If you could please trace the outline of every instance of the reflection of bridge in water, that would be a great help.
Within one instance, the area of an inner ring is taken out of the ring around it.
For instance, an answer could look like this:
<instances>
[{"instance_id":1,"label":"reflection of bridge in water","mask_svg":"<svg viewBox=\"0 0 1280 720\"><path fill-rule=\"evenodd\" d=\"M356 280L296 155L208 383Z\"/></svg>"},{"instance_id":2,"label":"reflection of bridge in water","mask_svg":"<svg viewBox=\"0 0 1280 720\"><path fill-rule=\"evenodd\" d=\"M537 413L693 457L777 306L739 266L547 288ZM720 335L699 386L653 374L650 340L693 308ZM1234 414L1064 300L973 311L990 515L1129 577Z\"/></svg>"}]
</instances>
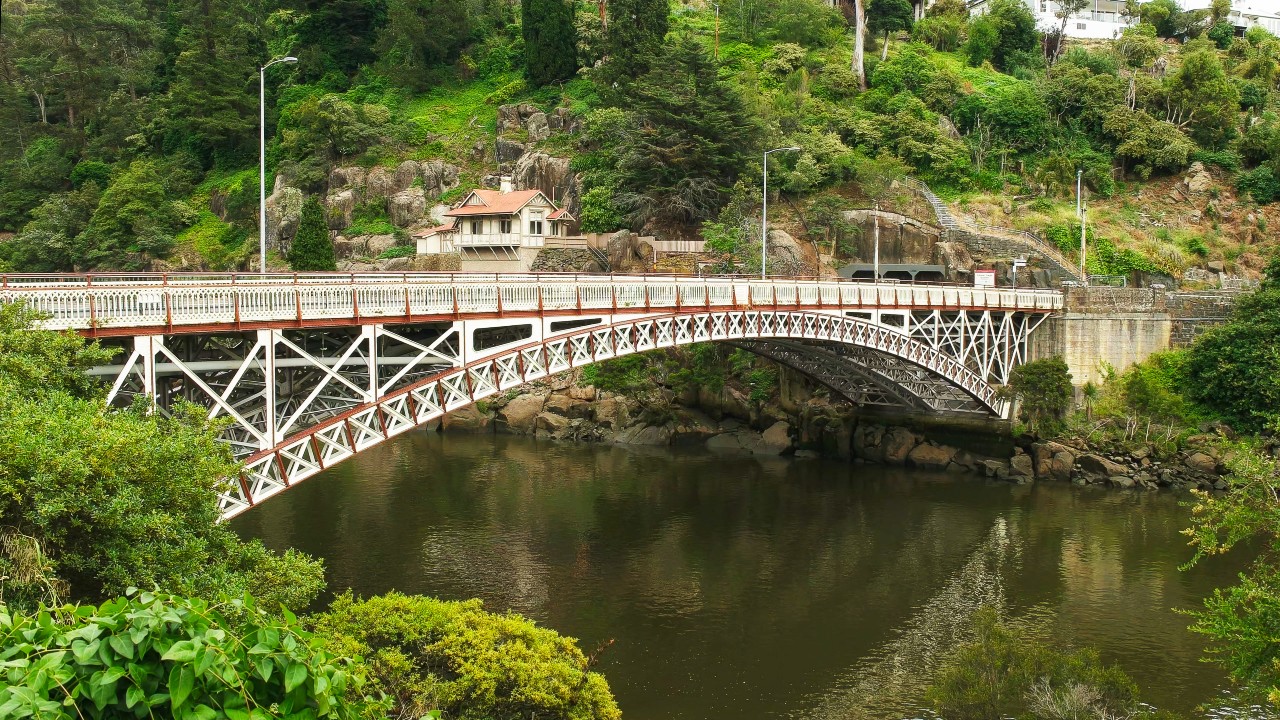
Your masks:
<instances>
[{"instance_id":1,"label":"reflection of bridge in water","mask_svg":"<svg viewBox=\"0 0 1280 720\"><path fill-rule=\"evenodd\" d=\"M111 383L109 401L122 405L146 395L157 412L169 412L179 399L198 403L233 422L223 435L246 465L244 474L220 499L228 518L345 458L452 411L529 381L622 355L701 342L729 342L808 374L857 405L890 406L921 413L1005 417L1009 408L995 391L1027 357L1028 336L1049 314L1063 306L1059 292L797 279L698 278L659 276L393 274L7 276L0 279L0 301L21 301L49 316L47 327L76 330L122 349L112 364L92 370Z\"/></svg>"}]
</instances>

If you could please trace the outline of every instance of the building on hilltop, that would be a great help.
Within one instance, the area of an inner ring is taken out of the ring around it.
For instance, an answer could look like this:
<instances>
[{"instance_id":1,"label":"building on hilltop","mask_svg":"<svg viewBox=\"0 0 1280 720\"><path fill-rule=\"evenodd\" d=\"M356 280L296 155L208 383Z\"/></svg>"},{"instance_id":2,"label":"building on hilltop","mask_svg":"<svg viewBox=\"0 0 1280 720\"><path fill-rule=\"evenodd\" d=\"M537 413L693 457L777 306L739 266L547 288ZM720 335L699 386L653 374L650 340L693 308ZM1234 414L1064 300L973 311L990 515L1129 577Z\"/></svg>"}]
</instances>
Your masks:
<instances>
[{"instance_id":1,"label":"building on hilltop","mask_svg":"<svg viewBox=\"0 0 1280 720\"><path fill-rule=\"evenodd\" d=\"M1092 0L1091 4L1068 19L1065 31L1067 37L1087 39L1111 39L1119 36L1123 30L1131 25L1124 16L1125 3L1121 0ZM1280 0L1233 0L1232 9L1227 18L1241 33L1251 27L1259 26L1271 33L1280 35ZM1038 26L1042 31L1059 28L1061 21L1055 14L1061 5L1053 0L1023 0L1036 18ZM1179 4L1183 10L1209 10L1212 0L1180 0ZM985 13L990 0L972 0L968 4L971 15Z\"/></svg>"},{"instance_id":2,"label":"building on hilltop","mask_svg":"<svg viewBox=\"0 0 1280 720\"><path fill-rule=\"evenodd\" d=\"M459 254L464 265L477 265L487 271L525 270L540 250L559 239L567 238L569 229L575 219L566 209L560 208L539 190L512 190L509 180L503 179L501 190L473 189L458 206L443 212L443 222L439 225L414 233L418 254Z\"/></svg>"}]
</instances>

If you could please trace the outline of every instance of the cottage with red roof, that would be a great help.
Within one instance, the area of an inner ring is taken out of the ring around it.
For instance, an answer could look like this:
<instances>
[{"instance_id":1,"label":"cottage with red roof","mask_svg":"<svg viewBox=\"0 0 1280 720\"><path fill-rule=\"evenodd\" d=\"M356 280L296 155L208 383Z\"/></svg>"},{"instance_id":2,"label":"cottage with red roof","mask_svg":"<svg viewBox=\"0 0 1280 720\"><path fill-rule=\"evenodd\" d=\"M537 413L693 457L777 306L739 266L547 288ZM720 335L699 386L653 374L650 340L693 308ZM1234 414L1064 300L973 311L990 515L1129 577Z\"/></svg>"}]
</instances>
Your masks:
<instances>
[{"instance_id":1,"label":"cottage with red roof","mask_svg":"<svg viewBox=\"0 0 1280 720\"><path fill-rule=\"evenodd\" d=\"M568 234L569 224L575 220L566 210L559 208L539 190L513 191L505 180L502 190L475 189L457 206L445 212L443 224L414 233L418 254L458 253L466 257L499 259L519 257L523 248L539 249L545 246L547 237L562 237Z\"/></svg>"}]
</instances>

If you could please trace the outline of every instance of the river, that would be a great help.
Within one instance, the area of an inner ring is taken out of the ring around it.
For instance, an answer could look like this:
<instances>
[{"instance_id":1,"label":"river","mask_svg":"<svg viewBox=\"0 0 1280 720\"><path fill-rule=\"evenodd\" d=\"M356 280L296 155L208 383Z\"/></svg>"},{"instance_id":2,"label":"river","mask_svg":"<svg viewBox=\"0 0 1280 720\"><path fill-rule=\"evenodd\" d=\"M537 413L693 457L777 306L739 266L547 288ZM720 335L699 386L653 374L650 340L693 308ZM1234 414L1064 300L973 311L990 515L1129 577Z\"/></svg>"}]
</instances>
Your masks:
<instances>
[{"instance_id":1,"label":"river","mask_svg":"<svg viewBox=\"0 0 1280 720\"><path fill-rule=\"evenodd\" d=\"M1189 523L1183 496L1042 483L1020 486L952 475L839 462L713 455L706 452L553 443L525 438L414 433L364 453L234 520L235 529L278 549L295 547L325 559L330 587L372 596L392 589L453 599L481 597L490 610L512 609L579 640L587 653L613 638L599 663L629 720L777 717L823 720L917 716L923 682L942 656L965 636L970 612L987 603L1054 642L1095 647L1136 679L1146 702L1181 713L1220 699L1225 680L1217 667L1201 662L1203 644L1176 609L1194 608L1213 587L1230 584L1239 568L1230 559L1179 572L1190 554L1179 531Z\"/></svg>"}]
</instances>

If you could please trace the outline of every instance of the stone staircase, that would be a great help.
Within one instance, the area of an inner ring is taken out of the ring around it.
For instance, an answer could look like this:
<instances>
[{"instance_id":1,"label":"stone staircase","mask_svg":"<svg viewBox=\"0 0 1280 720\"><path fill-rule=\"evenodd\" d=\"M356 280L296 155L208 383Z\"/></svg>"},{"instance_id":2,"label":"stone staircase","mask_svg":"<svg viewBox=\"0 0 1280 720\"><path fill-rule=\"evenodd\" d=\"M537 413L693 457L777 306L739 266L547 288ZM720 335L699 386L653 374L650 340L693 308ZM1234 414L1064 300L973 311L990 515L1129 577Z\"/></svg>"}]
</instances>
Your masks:
<instances>
[{"instance_id":1,"label":"stone staircase","mask_svg":"<svg viewBox=\"0 0 1280 720\"><path fill-rule=\"evenodd\" d=\"M1025 231L979 223L972 219L954 215L944 202L924 183L914 178L902 178L902 183L916 192L930 205L946 237L967 235L971 238L957 238L986 252L1009 256L1020 255L1037 256L1064 276L1079 283L1083 280L1077 266L1052 244L1035 234Z\"/></svg>"}]
</instances>

